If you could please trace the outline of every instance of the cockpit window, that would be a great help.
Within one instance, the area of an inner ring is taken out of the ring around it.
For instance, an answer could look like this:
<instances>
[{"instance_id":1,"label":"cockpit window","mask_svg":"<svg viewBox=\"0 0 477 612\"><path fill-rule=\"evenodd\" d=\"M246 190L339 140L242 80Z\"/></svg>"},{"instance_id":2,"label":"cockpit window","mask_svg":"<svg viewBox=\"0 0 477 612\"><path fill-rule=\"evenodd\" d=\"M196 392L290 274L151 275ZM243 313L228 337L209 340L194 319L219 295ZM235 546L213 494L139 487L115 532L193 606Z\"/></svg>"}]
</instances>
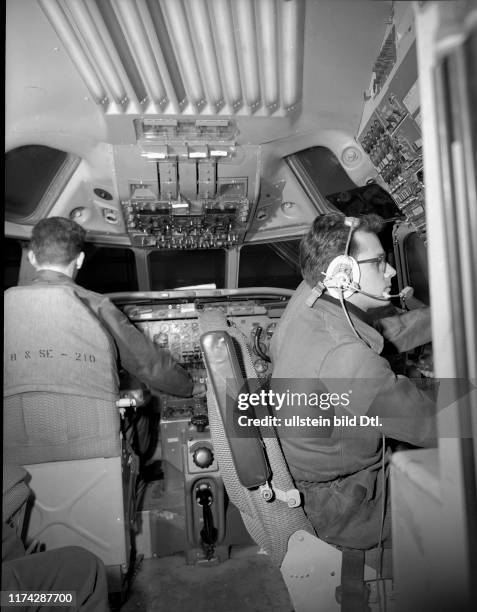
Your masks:
<instances>
[{"instance_id":1,"label":"cockpit window","mask_svg":"<svg viewBox=\"0 0 477 612\"><path fill-rule=\"evenodd\" d=\"M83 266L79 271L76 280L77 283L90 290L102 293L125 292L138 290L138 284L134 253L131 249L125 248L107 247L90 244L85 244L85 262Z\"/></svg>"},{"instance_id":2,"label":"cockpit window","mask_svg":"<svg viewBox=\"0 0 477 612\"><path fill-rule=\"evenodd\" d=\"M413 287L415 297L424 303L430 305L429 286L429 278L427 256L426 249L424 243L417 233L414 232L405 237L404 242L405 265L407 274L406 279L407 283Z\"/></svg>"},{"instance_id":3,"label":"cockpit window","mask_svg":"<svg viewBox=\"0 0 477 612\"><path fill-rule=\"evenodd\" d=\"M334 212L336 210L325 198L330 194L345 191L356 187L333 152L329 148L322 146L315 146L295 153L286 157L285 159L306 192L312 200L320 213Z\"/></svg>"},{"instance_id":4,"label":"cockpit window","mask_svg":"<svg viewBox=\"0 0 477 612\"><path fill-rule=\"evenodd\" d=\"M150 282L152 291L158 291L168 289L178 289L186 287L206 285L212 285L218 288L225 288L225 251L220 249L206 249L195 251L177 251L173 252L163 251L152 251L149 255Z\"/></svg>"},{"instance_id":5,"label":"cockpit window","mask_svg":"<svg viewBox=\"0 0 477 612\"><path fill-rule=\"evenodd\" d=\"M18 284L19 273L22 255L22 250L20 240L9 238L5 238L3 243L4 247L4 289L7 289Z\"/></svg>"},{"instance_id":6,"label":"cockpit window","mask_svg":"<svg viewBox=\"0 0 477 612\"><path fill-rule=\"evenodd\" d=\"M255 245L251 244L243 246L240 252L239 287L257 287L262 286L295 289L301 281L302 277L299 266L299 249L300 239L281 241L281 242L259 244Z\"/></svg>"},{"instance_id":7,"label":"cockpit window","mask_svg":"<svg viewBox=\"0 0 477 612\"><path fill-rule=\"evenodd\" d=\"M9 150L5 156L5 217L7 221L21 222L35 222L45 215L64 187L80 160L77 156L55 148L41 145L28 145Z\"/></svg>"}]
</instances>

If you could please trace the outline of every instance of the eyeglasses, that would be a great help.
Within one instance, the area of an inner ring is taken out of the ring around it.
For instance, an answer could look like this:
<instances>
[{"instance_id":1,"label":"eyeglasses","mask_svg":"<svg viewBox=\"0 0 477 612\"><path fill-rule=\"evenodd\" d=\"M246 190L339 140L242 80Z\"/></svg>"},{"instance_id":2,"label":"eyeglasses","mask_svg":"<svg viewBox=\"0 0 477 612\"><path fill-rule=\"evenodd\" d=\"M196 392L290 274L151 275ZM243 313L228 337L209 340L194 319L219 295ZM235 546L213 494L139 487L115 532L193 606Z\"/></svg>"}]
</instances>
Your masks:
<instances>
[{"instance_id":1,"label":"eyeglasses","mask_svg":"<svg viewBox=\"0 0 477 612\"><path fill-rule=\"evenodd\" d=\"M384 253L374 258L373 258L358 260L357 261L358 264L369 263L377 263L378 265L378 269L382 272L384 272L386 268L387 263L386 258L386 253L385 255Z\"/></svg>"}]
</instances>

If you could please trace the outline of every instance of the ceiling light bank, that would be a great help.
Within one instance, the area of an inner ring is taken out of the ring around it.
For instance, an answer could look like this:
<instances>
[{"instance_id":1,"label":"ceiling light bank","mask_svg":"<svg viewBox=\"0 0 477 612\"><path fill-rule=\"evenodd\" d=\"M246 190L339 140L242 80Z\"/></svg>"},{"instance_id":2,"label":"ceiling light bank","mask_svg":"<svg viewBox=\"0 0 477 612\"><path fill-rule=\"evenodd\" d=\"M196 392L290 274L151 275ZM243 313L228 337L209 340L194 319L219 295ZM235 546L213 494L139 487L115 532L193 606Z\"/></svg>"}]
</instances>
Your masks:
<instances>
[{"instance_id":1,"label":"ceiling light bank","mask_svg":"<svg viewBox=\"0 0 477 612\"><path fill-rule=\"evenodd\" d=\"M297 110L302 100L305 14L305 0L37 0L89 91L91 99L108 115L120 114L159 116L269 116L284 117Z\"/></svg>"}]
</instances>

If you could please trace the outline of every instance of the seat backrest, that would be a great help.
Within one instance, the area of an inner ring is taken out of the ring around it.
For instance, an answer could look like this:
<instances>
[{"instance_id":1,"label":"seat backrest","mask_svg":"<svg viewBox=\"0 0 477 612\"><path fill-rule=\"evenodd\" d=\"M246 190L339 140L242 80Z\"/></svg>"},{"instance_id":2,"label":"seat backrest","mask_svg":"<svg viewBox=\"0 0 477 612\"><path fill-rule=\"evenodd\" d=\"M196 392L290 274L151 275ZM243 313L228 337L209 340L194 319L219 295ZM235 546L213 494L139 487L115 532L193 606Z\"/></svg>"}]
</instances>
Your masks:
<instances>
[{"instance_id":1,"label":"seat backrest","mask_svg":"<svg viewBox=\"0 0 477 612\"><path fill-rule=\"evenodd\" d=\"M63 460L118 456L121 451L119 433L119 416L115 403L118 397L119 382L115 344L97 318L75 293L74 287L39 284L12 288L6 291L4 301L5 326L4 333L4 460L19 464L39 463Z\"/></svg>"},{"instance_id":2,"label":"seat backrest","mask_svg":"<svg viewBox=\"0 0 477 612\"><path fill-rule=\"evenodd\" d=\"M240 415L237 408L237 399L240 394L249 394L248 381L243 377L233 341L229 334L223 331L212 331L201 336L201 344L207 369L210 373L209 381L212 386L218 411L220 415L239 481L247 490L265 486L268 482L271 475L260 433L258 427L252 425L241 431L237 421L242 417L247 419L247 415ZM226 396L223 395L221 387L223 379L227 381Z\"/></svg>"},{"instance_id":3,"label":"seat backrest","mask_svg":"<svg viewBox=\"0 0 477 612\"><path fill-rule=\"evenodd\" d=\"M246 340L238 330L228 326L225 316L215 311L206 311L199 316L199 324L202 335L201 341L205 359L209 384L207 392L210 431L222 478L230 500L240 511L246 528L255 542L263 548L277 565L281 564L286 553L290 536L298 530L304 530L314 535L314 530L301 507L293 507L275 495L268 501L259 487L248 489L241 481L250 480L251 465L256 459L258 475L255 484L259 485L264 472L254 440L246 442L233 440L228 435L227 416L222 417L236 399L229 396L242 390L244 382L237 356L226 341L227 336L232 337L245 368L247 379L257 379L250 357ZM257 435L264 450L269 470L266 475L270 477L273 490L283 492L294 490L294 485L276 436L260 436L260 429L251 428L249 432L250 437ZM251 463L247 445L256 458ZM221 330L222 334L211 333Z\"/></svg>"}]
</instances>

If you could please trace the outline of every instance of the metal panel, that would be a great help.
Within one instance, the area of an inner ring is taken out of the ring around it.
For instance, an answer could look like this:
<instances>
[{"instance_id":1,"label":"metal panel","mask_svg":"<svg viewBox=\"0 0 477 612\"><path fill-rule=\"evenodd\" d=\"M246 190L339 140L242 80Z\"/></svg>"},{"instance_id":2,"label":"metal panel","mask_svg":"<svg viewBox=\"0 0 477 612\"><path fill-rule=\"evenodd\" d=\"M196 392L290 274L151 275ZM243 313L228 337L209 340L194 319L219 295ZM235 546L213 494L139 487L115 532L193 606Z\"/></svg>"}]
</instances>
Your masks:
<instances>
[{"instance_id":1,"label":"metal panel","mask_svg":"<svg viewBox=\"0 0 477 612\"><path fill-rule=\"evenodd\" d=\"M128 521L124 511L121 464L121 457L115 457L37 464L24 466L31 476L29 485L35 495L35 502L31 512L28 529L27 539L36 539L45 544L48 550L70 545L81 546L94 553L107 565L127 565L129 552L127 549L125 529Z\"/></svg>"}]
</instances>

